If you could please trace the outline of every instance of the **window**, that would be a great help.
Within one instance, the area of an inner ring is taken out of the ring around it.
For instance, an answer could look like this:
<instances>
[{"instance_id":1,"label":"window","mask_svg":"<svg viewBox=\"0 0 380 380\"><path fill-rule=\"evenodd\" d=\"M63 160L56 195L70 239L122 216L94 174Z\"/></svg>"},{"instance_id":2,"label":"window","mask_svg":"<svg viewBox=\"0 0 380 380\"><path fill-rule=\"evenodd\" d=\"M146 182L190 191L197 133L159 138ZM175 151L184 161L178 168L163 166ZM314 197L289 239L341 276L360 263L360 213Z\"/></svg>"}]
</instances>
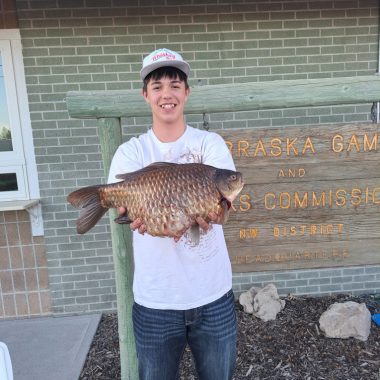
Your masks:
<instances>
[{"instance_id":1,"label":"window","mask_svg":"<svg viewBox=\"0 0 380 380\"><path fill-rule=\"evenodd\" d=\"M32 131L30 119L24 71L20 33L18 29L0 29L0 211L25 209L29 212L33 237L43 235L43 228L41 208L39 201L38 177L34 152Z\"/></svg>"},{"instance_id":2,"label":"window","mask_svg":"<svg viewBox=\"0 0 380 380\"><path fill-rule=\"evenodd\" d=\"M14 29L0 30L0 201L7 201L28 200L39 197L36 167L33 147L31 143L32 138L23 64L20 35L18 30ZM29 143L24 145L24 141Z\"/></svg>"}]
</instances>

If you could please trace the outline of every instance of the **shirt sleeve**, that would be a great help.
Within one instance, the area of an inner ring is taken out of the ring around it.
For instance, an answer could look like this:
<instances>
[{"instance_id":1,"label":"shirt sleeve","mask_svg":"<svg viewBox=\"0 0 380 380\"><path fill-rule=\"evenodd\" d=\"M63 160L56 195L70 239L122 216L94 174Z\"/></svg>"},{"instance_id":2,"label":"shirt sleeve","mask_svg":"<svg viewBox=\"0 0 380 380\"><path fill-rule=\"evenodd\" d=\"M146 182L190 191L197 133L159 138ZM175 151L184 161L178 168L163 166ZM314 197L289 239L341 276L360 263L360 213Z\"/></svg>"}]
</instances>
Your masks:
<instances>
[{"instance_id":1,"label":"shirt sleeve","mask_svg":"<svg viewBox=\"0 0 380 380\"><path fill-rule=\"evenodd\" d=\"M236 170L231 153L230 152L225 141L221 136L214 132L209 132L206 136L204 140L203 152L202 159L202 163L216 167L221 169Z\"/></svg>"},{"instance_id":2,"label":"shirt sleeve","mask_svg":"<svg viewBox=\"0 0 380 380\"><path fill-rule=\"evenodd\" d=\"M114 155L111 164L108 179L108 183L112 183L122 181L116 177L116 175L121 174L132 172L138 170L142 168L142 164L139 159L138 150L136 144L136 138L132 138L132 139L126 142L119 146Z\"/></svg>"}]
</instances>

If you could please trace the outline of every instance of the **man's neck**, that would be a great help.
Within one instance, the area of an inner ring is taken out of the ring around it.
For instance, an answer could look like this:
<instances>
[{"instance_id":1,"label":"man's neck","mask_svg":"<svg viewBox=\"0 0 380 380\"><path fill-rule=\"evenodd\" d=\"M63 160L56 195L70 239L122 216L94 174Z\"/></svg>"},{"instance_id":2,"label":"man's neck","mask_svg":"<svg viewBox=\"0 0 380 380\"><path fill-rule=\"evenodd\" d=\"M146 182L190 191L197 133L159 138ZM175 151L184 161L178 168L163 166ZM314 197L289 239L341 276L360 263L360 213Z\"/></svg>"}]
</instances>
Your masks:
<instances>
[{"instance_id":1,"label":"man's neck","mask_svg":"<svg viewBox=\"0 0 380 380\"><path fill-rule=\"evenodd\" d=\"M186 129L186 125L184 122L179 125L178 123L174 124L169 124L161 125L158 123L153 123L153 130L155 135L160 141L165 143L172 142L173 142L179 139L184 133Z\"/></svg>"}]
</instances>

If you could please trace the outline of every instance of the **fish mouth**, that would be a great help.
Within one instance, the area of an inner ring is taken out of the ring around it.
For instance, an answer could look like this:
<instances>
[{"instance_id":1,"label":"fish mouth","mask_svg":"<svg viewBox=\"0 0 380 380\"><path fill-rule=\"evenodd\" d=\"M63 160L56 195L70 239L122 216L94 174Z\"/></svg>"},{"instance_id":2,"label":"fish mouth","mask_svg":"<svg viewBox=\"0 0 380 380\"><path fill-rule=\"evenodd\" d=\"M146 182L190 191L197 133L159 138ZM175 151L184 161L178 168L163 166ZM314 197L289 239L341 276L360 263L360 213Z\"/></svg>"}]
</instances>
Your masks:
<instances>
[{"instance_id":1,"label":"fish mouth","mask_svg":"<svg viewBox=\"0 0 380 380\"><path fill-rule=\"evenodd\" d=\"M232 204L232 202L228 199L224 197L220 200L220 202L218 203L222 204L220 203L226 202L228 210L231 208Z\"/></svg>"},{"instance_id":2,"label":"fish mouth","mask_svg":"<svg viewBox=\"0 0 380 380\"><path fill-rule=\"evenodd\" d=\"M244 186L244 182L242 181L241 180L240 186L233 191L228 195L224 194L223 200L224 199L231 204L236 198L242 190Z\"/></svg>"}]
</instances>

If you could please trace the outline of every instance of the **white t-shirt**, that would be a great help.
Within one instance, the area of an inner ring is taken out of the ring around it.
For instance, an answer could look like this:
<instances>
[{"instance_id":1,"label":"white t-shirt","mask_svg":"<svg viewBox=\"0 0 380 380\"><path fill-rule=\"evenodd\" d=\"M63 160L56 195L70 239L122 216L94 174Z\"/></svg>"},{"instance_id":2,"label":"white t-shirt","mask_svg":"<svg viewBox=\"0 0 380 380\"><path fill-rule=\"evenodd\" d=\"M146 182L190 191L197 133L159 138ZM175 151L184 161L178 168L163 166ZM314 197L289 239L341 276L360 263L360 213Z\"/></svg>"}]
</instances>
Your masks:
<instances>
[{"instance_id":1,"label":"white t-shirt","mask_svg":"<svg viewBox=\"0 0 380 380\"><path fill-rule=\"evenodd\" d=\"M185 310L201 306L217 299L232 288L232 275L231 266L221 225L215 225L206 233L201 235L199 245L193 246L184 235L177 243L173 238L165 237L153 237L147 234L141 235L136 230L133 234L134 260L135 264L133 286L134 298L137 303L146 307L157 309L168 309ZM108 179L109 183L117 182L116 175L134 171L142 168L154 162L197 163L202 163L225 169L236 170L230 153L222 137L215 133L196 129L187 125L186 131L176 142L164 143L159 140L151 129L146 133L136 138L132 138L118 148L113 158Z\"/></svg>"}]
</instances>

